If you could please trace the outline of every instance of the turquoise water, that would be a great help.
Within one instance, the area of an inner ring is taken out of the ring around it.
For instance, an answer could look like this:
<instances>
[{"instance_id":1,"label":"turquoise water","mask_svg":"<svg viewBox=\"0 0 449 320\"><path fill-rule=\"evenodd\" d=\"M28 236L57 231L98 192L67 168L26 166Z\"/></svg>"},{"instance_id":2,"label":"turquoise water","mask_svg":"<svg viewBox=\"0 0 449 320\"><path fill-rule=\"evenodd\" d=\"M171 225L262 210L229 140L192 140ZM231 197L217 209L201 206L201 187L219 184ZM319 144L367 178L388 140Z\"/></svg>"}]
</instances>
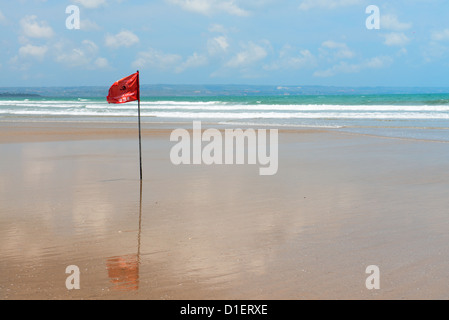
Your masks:
<instances>
[{"instance_id":1,"label":"turquoise water","mask_svg":"<svg viewBox=\"0 0 449 320\"><path fill-rule=\"evenodd\" d=\"M142 122L151 123L187 123L198 120L219 126L228 125L244 126L301 127L325 128L350 132L372 134L393 137L449 141L449 94L401 94L359 95L298 95L282 96L278 95L252 96L166 97L143 97L141 103ZM0 121L72 121L81 122L96 121L119 122L135 122L137 114L137 102L117 105L108 105L104 98L9 98L1 97L0 102Z\"/></svg>"}]
</instances>

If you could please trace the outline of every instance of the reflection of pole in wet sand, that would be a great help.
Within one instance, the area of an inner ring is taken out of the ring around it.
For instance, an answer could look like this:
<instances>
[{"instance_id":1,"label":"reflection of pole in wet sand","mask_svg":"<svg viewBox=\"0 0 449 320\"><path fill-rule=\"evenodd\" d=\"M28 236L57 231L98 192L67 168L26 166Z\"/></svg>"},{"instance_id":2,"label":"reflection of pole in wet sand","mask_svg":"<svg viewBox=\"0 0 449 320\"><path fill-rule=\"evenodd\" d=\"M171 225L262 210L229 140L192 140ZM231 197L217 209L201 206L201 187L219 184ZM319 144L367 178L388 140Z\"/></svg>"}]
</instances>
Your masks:
<instances>
[{"instance_id":1,"label":"reflection of pole in wet sand","mask_svg":"<svg viewBox=\"0 0 449 320\"><path fill-rule=\"evenodd\" d=\"M134 254L122 256L112 257L107 260L107 264L108 274L110 280L114 285L114 290L125 291L137 291L139 288L139 277L140 255L141 232L142 212L142 181L140 181L140 199L139 220L138 241L137 250L137 254Z\"/></svg>"},{"instance_id":2,"label":"reflection of pole in wet sand","mask_svg":"<svg viewBox=\"0 0 449 320\"><path fill-rule=\"evenodd\" d=\"M143 181L141 179L140 182L140 198L139 217L139 222L138 241L138 248L137 255L139 266L140 264L140 255L141 237L142 218L142 196L143 184L142 186Z\"/></svg>"}]
</instances>

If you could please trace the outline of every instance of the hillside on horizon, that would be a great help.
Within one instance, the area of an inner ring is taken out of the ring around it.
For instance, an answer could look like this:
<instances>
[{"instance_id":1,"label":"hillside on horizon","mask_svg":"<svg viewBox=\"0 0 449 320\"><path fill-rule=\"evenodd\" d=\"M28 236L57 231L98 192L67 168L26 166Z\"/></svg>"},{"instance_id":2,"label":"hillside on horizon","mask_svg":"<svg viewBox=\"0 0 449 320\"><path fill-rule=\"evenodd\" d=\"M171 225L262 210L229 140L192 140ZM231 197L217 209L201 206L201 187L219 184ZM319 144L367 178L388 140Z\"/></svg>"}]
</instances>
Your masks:
<instances>
[{"instance_id":1,"label":"hillside on horizon","mask_svg":"<svg viewBox=\"0 0 449 320\"><path fill-rule=\"evenodd\" d=\"M159 84L155 85L141 85L141 97L150 97L217 96L272 96L295 95L352 95L365 94L369 95L384 94L440 94L449 93L449 88L441 87L346 87L324 86L287 86L265 85L182 85ZM0 88L0 97L34 96L51 97L102 97L107 95L109 88L108 86L79 86L75 87L8 87Z\"/></svg>"}]
</instances>

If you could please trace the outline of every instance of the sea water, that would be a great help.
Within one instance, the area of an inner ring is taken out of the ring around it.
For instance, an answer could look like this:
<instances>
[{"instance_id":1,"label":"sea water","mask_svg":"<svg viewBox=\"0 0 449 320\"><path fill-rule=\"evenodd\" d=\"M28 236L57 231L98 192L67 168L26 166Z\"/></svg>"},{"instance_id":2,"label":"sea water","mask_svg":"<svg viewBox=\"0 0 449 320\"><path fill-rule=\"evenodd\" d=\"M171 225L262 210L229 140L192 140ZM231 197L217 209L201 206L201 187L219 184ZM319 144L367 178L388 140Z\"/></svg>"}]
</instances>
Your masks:
<instances>
[{"instance_id":1,"label":"sea water","mask_svg":"<svg viewBox=\"0 0 449 320\"><path fill-rule=\"evenodd\" d=\"M365 95L361 94L329 95L274 95L230 96L226 95L210 96L186 96L141 97L141 114L143 123L191 123L196 120L219 126L242 126L290 128L323 128L363 134L368 134L400 138L449 141L449 94L379 94ZM108 104L103 97L59 97L55 98L45 97L12 98L2 97L0 101L0 122L22 121L121 122L135 123L137 115L137 102L122 104Z\"/></svg>"}]
</instances>

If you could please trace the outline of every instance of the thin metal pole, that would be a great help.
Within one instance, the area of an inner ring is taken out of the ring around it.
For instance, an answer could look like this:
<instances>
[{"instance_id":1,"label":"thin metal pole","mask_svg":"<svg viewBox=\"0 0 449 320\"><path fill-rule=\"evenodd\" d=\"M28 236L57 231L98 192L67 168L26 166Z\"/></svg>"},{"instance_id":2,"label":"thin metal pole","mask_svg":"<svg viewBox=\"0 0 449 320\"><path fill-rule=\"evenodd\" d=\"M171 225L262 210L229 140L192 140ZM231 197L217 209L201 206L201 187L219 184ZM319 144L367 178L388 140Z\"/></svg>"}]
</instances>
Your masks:
<instances>
[{"instance_id":1,"label":"thin metal pole","mask_svg":"<svg viewBox=\"0 0 449 320\"><path fill-rule=\"evenodd\" d=\"M140 179L142 182L143 177L142 170L142 158L141 141L141 121L140 104L140 98L138 101L138 113L139 131L139 148L140 166Z\"/></svg>"},{"instance_id":2,"label":"thin metal pole","mask_svg":"<svg viewBox=\"0 0 449 320\"><path fill-rule=\"evenodd\" d=\"M140 75L139 70L137 70L137 74L138 100L138 116L139 136L139 148L140 168L140 181L144 180L143 179L142 168L142 158L141 139L141 117L140 98Z\"/></svg>"}]
</instances>

